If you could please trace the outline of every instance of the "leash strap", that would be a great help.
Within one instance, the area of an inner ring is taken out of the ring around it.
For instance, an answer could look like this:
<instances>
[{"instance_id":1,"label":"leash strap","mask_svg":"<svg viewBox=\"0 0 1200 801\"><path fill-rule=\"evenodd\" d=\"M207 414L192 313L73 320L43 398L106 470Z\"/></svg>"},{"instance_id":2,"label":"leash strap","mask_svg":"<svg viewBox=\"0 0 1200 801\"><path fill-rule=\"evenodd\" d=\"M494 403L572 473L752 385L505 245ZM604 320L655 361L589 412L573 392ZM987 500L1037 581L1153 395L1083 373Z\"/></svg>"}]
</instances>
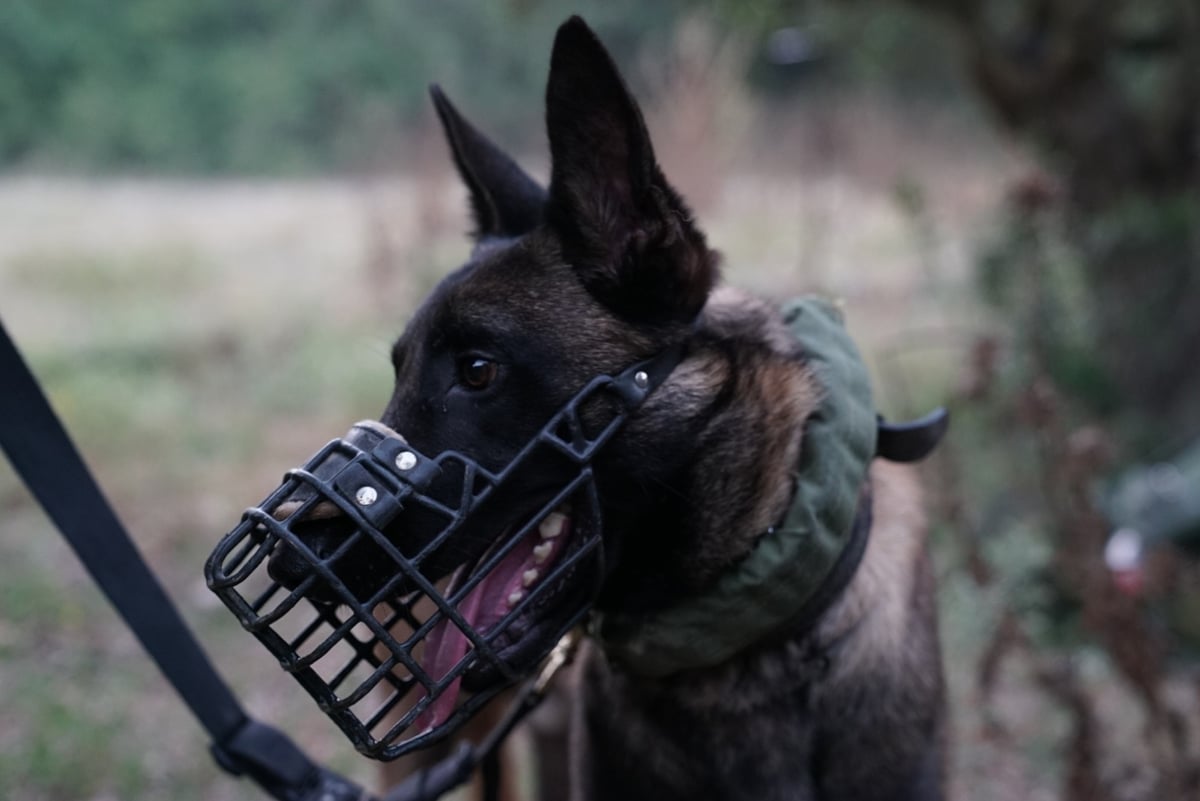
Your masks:
<instances>
[{"instance_id":1,"label":"leash strap","mask_svg":"<svg viewBox=\"0 0 1200 801\"><path fill-rule=\"evenodd\" d=\"M248 775L274 798L283 801L365 801L369 798L361 788L313 763L288 737L275 729L250 718L221 679L140 554L100 490L17 349L0 322L0 445L17 473L74 550L89 573L212 738L211 752L220 766L235 775Z\"/></svg>"}]
</instances>

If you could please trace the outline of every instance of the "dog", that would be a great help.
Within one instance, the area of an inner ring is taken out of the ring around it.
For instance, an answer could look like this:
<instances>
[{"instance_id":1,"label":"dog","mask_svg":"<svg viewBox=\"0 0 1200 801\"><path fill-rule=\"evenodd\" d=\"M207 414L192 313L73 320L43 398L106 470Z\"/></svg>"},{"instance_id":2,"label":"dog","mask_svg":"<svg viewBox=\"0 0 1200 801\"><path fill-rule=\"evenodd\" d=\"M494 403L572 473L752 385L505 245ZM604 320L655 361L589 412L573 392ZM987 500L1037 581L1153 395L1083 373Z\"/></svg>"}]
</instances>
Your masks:
<instances>
[{"instance_id":1,"label":"dog","mask_svg":"<svg viewBox=\"0 0 1200 801\"><path fill-rule=\"evenodd\" d=\"M504 465L593 376L613 375L665 352L677 353L665 373L593 462L605 564L575 569L573 581L598 585L587 601L597 622L577 661L570 736L571 798L579 801L694 800L933 801L943 796L945 713L933 583L917 483L908 468L865 456L850 485L837 488L848 512L829 531L857 545L833 551L805 597L785 582L766 587L737 578L737 592L797 598L776 622L764 622L756 605L693 618L698 633L675 637L673 609L706 606L714 590L776 543L785 520L808 514L819 529L827 524L805 504L827 489L801 466L843 446L834 434L820 433L851 401L815 362L819 344L796 336L796 314L719 284L719 261L687 206L659 168L641 112L603 44L576 16L560 26L553 48L545 103L552 173L545 189L472 125L435 88L434 99L458 170L466 183L475 226L472 258L431 292L394 346L395 390L380 420L422 453L459 452L487 465ZM554 468L533 469L493 505L491 526L464 524L458 543L431 556L438 577L484 552L499 520L519 520L527 498L545 499ZM569 618L573 588L529 612L517 650ZM345 581L365 598L387 581L366 555L345 560ZM272 557L272 575L292 586L304 576L285 551ZM798 568L826 554L805 540ZM394 536L420 539L419 522Z\"/></svg>"}]
</instances>

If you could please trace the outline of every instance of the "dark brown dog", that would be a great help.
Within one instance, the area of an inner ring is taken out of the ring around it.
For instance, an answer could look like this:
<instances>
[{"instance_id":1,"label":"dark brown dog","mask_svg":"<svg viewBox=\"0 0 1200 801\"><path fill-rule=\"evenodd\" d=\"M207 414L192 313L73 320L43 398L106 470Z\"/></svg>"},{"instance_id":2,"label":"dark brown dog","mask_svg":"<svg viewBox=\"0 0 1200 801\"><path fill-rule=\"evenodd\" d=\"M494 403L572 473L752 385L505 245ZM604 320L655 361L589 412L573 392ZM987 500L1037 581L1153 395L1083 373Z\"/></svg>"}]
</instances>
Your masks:
<instances>
[{"instance_id":1,"label":"dark brown dog","mask_svg":"<svg viewBox=\"0 0 1200 801\"><path fill-rule=\"evenodd\" d=\"M608 563L595 609L602 615L637 620L705 591L771 533L792 505L807 426L828 391L776 307L718 286L717 260L682 200L659 170L640 112L601 43L578 17L562 25L554 45L545 105L553 172L545 191L434 92L457 166L468 186L477 228L473 258L432 292L394 348L397 388L381 420L425 454L457 449L484 464L504 464L591 376L605 376L684 342L687 355L595 461ZM572 798L665 801L672 799L856 799L939 799L942 794L943 691L930 566L915 481L903 468L876 462L862 481L857 526L871 529L864 557L815 620L767 635L718 664L651 675L614 660L597 641L585 648L572 733ZM479 554L486 531L464 526L463 553ZM384 580L363 564L346 575L372 589ZM532 475L526 494L544 497L543 477ZM520 502L499 514L520 518ZM286 576L290 567L282 556L276 573Z\"/></svg>"}]
</instances>

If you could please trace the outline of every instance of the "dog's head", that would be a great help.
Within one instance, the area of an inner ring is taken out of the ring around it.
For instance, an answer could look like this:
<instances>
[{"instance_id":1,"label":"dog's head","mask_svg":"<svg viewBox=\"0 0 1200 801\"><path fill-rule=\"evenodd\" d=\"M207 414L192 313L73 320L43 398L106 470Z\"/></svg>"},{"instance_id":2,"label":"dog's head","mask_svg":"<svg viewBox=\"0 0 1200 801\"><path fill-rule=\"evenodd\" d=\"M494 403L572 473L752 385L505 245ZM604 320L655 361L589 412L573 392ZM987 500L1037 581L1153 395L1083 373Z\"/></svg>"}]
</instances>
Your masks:
<instances>
[{"instance_id":1,"label":"dog's head","mask_svg":"<svg viewBox=\"0 0 1200 801\"><path fill-rule=\"evenodd\" d=\"M546 120L552 160L549 186L545 189L462 117L437 88L432 95L458 170L467 186L475 224L474 247L468 262L443 280L416 312L391 352L396 386L367 448L381 438L412 462L433 465L420 489L421 502L406 502L379 527L387 543L368 538L346 545L357 524L335 504L315 501L303 488L275 505L270 514L290 522L299 543L274 542L268 568L274 580L319 602L376 601L382 592L403 596L436 586L462 620L443 609L440 624L403 616L424 642L421 668L434 680L471 660L467 652L486 638L515 672L531 670L571 620L592 600L619 556L624 525L637 517L690 449L687 429L667 417L661 397L622 405L621 388L596 380L616 376L641 385L687 339L716 279L716 260L682 200L658 167L640 110L599 40L581 19L573 18L561 27L554 43L546 99ZM480 690L509 679L480 662L461 676L468 689ZM396 577L397 560L418 564L421 580ZM633 416L638 434L608 430L616 417ZM581 466L572 448L588 448L602 437L606 444ZM449 701L443 710L431 704L423 720L436 724L451 713ZM447 527L445 510L473 507ZM314 576L316 561L336 580ZM600 548L561 567L599 540ZM492 639L500 620L507 631ZM488 576L474 577L487 564Z\"/></svg>"}]
</instances>

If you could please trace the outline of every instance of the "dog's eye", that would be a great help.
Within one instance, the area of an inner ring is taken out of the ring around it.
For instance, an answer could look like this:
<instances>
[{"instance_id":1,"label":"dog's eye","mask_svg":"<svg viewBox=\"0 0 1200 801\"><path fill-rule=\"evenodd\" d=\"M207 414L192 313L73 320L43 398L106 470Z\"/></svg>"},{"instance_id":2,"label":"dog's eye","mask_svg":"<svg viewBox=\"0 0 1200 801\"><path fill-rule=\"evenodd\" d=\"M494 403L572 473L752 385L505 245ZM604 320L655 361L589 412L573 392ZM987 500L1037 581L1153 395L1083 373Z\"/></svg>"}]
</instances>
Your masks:
<instances>
[{"instance_id":1,"label":"dog's eye","mask_svg":"<svg viewBox=\"0 0 1200 801\"><path fill-rule=\"evenodd\" d=\"M462 384L472 390L483 390L494 381L498 372L498 367L496 363L487 359L475 357L468 357L460 363L459 371Z\"/></svg>"}]
</instances>

